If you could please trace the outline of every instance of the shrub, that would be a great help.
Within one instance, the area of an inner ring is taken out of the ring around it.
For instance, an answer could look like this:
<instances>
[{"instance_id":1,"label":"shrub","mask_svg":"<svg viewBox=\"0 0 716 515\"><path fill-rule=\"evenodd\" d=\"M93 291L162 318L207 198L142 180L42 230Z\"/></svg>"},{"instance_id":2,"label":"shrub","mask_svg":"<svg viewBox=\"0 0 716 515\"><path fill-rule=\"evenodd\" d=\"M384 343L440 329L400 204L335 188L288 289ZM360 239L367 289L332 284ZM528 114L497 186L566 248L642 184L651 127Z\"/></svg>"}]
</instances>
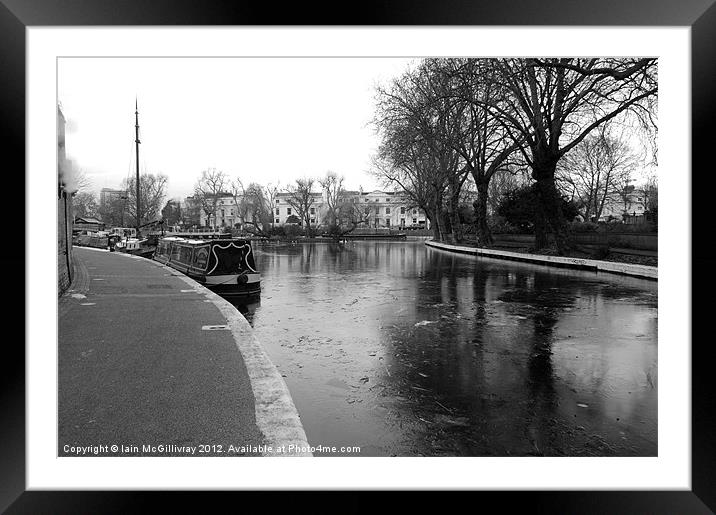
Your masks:
<instances>
[{"instance_id":1,"label":"shrub","mask_svg":"<svg viewBox=\"0 0 716 515\"><path fill-rule=\"evenodd\" d=\"M592 222L581 222L575 221L569 224L569 228L572 232L577 233L586 233L597 232L599 228L599 224Z\"/></svg>"},{"instance_id":2,"label":"shrub","mask_svg":"<svg viewBox=\"0 0 716 515\"><path fill-rule=\"evenodd\" d=\"M529 234L532 232L531 227L519 227L509 223L504 217L497 215L489 217L488 222L488 226L492 234Z\"/></svg>"},{"instance_id":3,"label":"shrub","mask_svg":"<svg viewBox=\"0 0 716 515\"><path fill-rule=\"evenodd\" d=\"M597 260L605 259L610 253L609 245L607 244L601 244L593 251L592 255L594 259L599 259Z\"/></svg>"},{"instance_id":4,"label":"shrub","mask_svg":"<svg viewBox=\"0 0 716 515\"><path fill-rule=\"evenodd\" d=\"M505 218L509 224L519 227L520 231L527 233L532 233L534 229L534 221L537 217L539 210L539 197L536 188L536 184L532 184L514 190L503 196L498 205L497 210L497 214ZM561 209L564 220L573 220L578 214L578 209L575 202L562 198L561 201Z\"/></svg>"},{"instance_id":5,"label":"shrub","mask_svg":"<svg viewBox=\"0 0 716 515\"><path fill-rule=\"evenodd\" d=\"M288 225L283 226L283 230L286 237L291 238L304 235L304 230L300 226L294 225Z\"/></svg>"}]
</instances>

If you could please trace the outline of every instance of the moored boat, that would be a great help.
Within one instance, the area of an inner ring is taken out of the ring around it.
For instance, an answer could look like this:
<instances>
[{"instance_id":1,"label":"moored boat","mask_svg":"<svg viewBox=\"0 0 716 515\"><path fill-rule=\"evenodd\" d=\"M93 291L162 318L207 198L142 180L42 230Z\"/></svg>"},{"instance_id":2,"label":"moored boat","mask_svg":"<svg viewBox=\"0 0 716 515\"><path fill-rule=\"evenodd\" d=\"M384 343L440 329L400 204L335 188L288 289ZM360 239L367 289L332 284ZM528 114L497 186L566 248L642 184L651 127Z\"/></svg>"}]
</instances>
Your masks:
<instances>
[{"instance_id":1,"label":"moored boat","mask_svg":"<svg viewBox=\"0 0 716 515\"><path fill-rule=\"evenodd\" d=\"M246 296L260 293L260 274L256 269L250 240L232 238L205 240L197 240L171 236L159 239L153 259L181 272L222 296Z\"/></svg>"},{"instance_id":2,"label":"moored boat","mask_svg":"<svg viewBox=\"0 0 716 515\"><path fill-rule=\"evenodd\" d=\"M152 243L150 238L143 239L133 238L126 238L123 240L119 240L109 249L111 250L125 253L147 258L152 258L156 249L156 245Z\"/></svg>"}]
</instances>

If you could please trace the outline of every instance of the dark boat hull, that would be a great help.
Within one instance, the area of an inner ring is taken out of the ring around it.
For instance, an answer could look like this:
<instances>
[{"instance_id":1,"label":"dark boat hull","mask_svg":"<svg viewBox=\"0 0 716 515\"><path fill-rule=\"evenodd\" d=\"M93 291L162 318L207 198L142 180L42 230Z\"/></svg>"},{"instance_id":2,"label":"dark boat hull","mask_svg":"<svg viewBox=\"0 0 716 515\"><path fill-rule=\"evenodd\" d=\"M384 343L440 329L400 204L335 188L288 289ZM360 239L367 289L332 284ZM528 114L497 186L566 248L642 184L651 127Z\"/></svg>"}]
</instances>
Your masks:
<instances>
[{"instance_id":1,"label":"dark boat hull","mask_svg":"<svg viewBox=\"0 0 716 515\"><path fill-rule=\"evenodd\" d=\"M153 259L181 272L223 297L248 297L260 294L260 277L253 260L251 245L248 240L234 239L208 240L190 240L174 237L167 237L159 240Z\"/></svg>"}]
</instances>

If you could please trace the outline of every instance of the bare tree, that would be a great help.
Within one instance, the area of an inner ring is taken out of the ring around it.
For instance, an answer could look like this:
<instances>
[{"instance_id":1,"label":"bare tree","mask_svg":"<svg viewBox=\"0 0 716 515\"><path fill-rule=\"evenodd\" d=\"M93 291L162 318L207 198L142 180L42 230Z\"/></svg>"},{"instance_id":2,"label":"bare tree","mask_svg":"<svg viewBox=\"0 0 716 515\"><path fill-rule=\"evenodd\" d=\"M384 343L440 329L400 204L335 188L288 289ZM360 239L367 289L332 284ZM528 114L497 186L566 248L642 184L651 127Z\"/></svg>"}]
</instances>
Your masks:
<instances>
[{"instance_id":1,"label":"bare tree","mask_svg":"<svg viewBox=\"0 0 716 515\"><path fill-rule=\"evenodd\" d=\"M260 236L268 236L267 228L273 225L273 203L267 196L264 188L260 185L256 183L250 183L245 189L241 180L237 178L231 183L231 193L239 216L244 226L247 231Z\"/></svg>"},{"instance_id":2,"label":"bare tree","mask_svg":"<svg viewBox=\"0 0 716 515\"><path fill-rule=\"evenodd\" d=\"M638 164L638 159L624 139L614 135L608 122L584 139L570 152L561 159L557 168L556 179L560 188L571 192L574 198L582 208L584 219L588 221L600 219L605 204L617 199L624 184L630 180L633 170Z\"/></svg>"},{"instance_id":3,"label":"bare tree","mask_svg":"<svg viewBox=\"0 0 716 515\"><path fill-rule=\"evenodd\" d=\"M203 210L215 229L216 226L216 215L219 198L228 186L228 179L222 171L218 171L213 167L203 171L201 176L194 188L194 199L201 204Z\"/></svg>"},{"instance_id":4,"label":"bare tree","mask_svg":"<svg viewBox=\"0 0 716 515\"><path fill-rule=\"evenodd\" d=\"M134 219L138 225L149 222L154 221L159 218L166 193L166 187L168 179L166 175L160 174L156 175L145 173L140 176L140 205L141 211L137 217L136 179L131 177L123 181L121 188L127 191L127 195L126 210L129 220Z\"/></svg>"},{"instance_id":5,"label":"bare tree","mask_svg":"<svg viewBox=\"0 0 716 515\"><path fill-rule=\"evenodd\" d=\"M421 209L426 215L431 224L434 240L439 241L444 240L445 230L442 207L446 188L446 182L428 153L411 146L403 147L391 145L389 141L384 141L380 147L377 155L372 159L371 172L386 187L397 189L414 205Z\"/></svg>"},{"instance_id":6,"label":"bare tree","mask_svg":"<svg viewBox=\"0 0 716 515\"><path fill-rule=\"evenodd\" d=\"M654 221L656 220L658 209L658 180L656 175L652 174L647 179L643 189L643 201L642 201L645 213Z\"/></svg>"},{"instance_id":7,"label":"bare tree","mask_svg":"<svg viewBox=\"0 0 716 515\"><path fill-rule=\"evenodd\" d=\"M334 211L335 218L329 228L328 233L335 238L339 238L352 232L359 227L368 225L371 217L374 214L372 206L366 206L359 204L360 197L351 197L343 196L337 207Z\"/></svg>"},{"instance_id":8,"label":"bare tree","mask_svg":"<svg viewBox=\"0 0 716 515\"><path fill-rule=\"evenodd\" d=\"M343 185L344 177L338 175L334 172L328 171L325 176L318 181L324 191L327 207L325 218L328 222L329 227L338 225L340 202L344 193Z\"/></svg>"},{"instance_id":9,"label":"bare tree","mask_svg":"<svg viewBox=\"0 0 716 515\"><path fill-rule=\"evenodd\" d=\"M531 168L539 201L539 222L536 226L536 248L547 246L547 230L553 231L558 252L563 253L568 246L566 227L561 210L561 196L556 186L555 177L558 162L597 127L625 112L651 112L651 100L656 97L658 89L656 78L656 59L604 58L552 58L548 59L497 59L491 61L496 78L506 85L509 94L503 102L486 104L510 132L513 140L525 139L526 150L523 154Z\"/></svg>"},{"instance_id":10,"label":"bare tree","mask_svg":"<svg viewBox=\"0 0 716 515\"><path fill-rule=\"evenodd\" d=\"M76 188L76 193L85 191L92 185L92 181L88 178L86 173L83 169L79 169L74 172L74 183Z\"/></svg>"},{"instance_id":11,"label":"bare tree","mask_svg":"<svg viewBox=\"0 0 716 515\"><path fill-rule=\"evenodd\" d=\"M99 208L95 194L89 192L77 191L73 196L72 203L73 213L76 218L78 216L83 217L97 217L99 214Z\"/></svg>"},{"instance_id":12,"label":"bare tree","mask_svg":"<svg viewBox=\"0 0 716 515\"><path fill-rule=\"evenodd\" d=\"M423 209L430 220L437 240L455 241L458 237L459 224L458 207L461 187L468 175L459 155L453 148L455 126L448 112L450 99L434 95L433 79L430 68L424 65L406 72L394 80L388 88L377 87L375 124L382 140L378 153L373 162L373 172L384 182L400 189Z\"/></svg>"},{"instance_id":13,"label":"bare tree","mask_svg":"<svg viewBox=\"0 0 716 515\"><path fill-rule=\"evenodd\" d=\"M523 138L513 139L509 132L487 106L504 104L504 85L489 73L490 69L485 60L471 59L440 59L427 61L432 70L432 76L437 78L434 94L437 98L446 98L450 100L447 113L452 117L453 130L447 133L452 148L457 151L464 161L465 170L472 176L477 194L473 203L477 237L480 244L489 245L493 242L488 223L489 184L497 171L506 170L516 162L514 156L523 143Z\"/></svg>"},{"instance_id":14,"label":"bare tree","mask_svg":"<svg viewBox=\"0 0 716 515\"><path fill-rule=\"evenodd\" d=\"M506 168L496 171L490 181L487 195L488 203L488 209L490 214L496 213L497 209L505 195L510 193L526 185L530 182L529 173L525 168L518 165L511 165Z\"/></svg>"},{"instance_id":15,"label":"bare tree","mask_svg":"<svg viewBox=\"0 0 716 515\"><path fill-rule=\"evenodd\" d=\"M295 184L287 187L288 196L287 201L296 211L298 217L303 223L308 237L313 236L314 229L311 225L311 215L310 211L316 201L312 191L315 181L313 178L303 178L295 180Z\"/></svg>"},{"instance_id":16,"label":"bare tree","mask_svg":"<svg viewBox=\"0 0 716 515\"><path fill-rule=\"evenodd\" d=\"M264 187L264 192L266 201L269 207L269 211L271 214L271 227L274 228L275 226L275 220L274 211L278 194L280 190L280 186L279 183L275 184L270 183Z\"/></svg>"}]
</instances>

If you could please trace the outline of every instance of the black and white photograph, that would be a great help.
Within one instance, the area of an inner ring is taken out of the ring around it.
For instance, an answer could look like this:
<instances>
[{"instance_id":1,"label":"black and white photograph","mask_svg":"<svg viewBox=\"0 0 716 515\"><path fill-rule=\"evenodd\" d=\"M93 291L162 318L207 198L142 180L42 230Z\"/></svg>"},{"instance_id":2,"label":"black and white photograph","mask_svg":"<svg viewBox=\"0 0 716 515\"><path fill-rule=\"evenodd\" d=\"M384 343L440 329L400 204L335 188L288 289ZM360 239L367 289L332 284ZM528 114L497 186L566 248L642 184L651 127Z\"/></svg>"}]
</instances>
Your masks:
<instances>
[{"instance_id":1,"label":"black and white photograph","mask_svg":"<svg viewBox=\"0 0 716 515\"><path fill-rule=\"evenodd\" d=\"M703 30L691 32L689 20L657 23L657 13L628 14L614 27L597 11L587 27L583 6L553 18L497 17L489 11L429 21L422 12L411 27L385 13L378 25L313 25L271 26L178 5L167 21L151 9L107 21L105 14L69 4L53 16L16 7L25 26L12 32L20 45L8 65L8 154L24 154L26 204L25 357L11 359L4 457L13 492L24 489L12 512L131 511L154 491L471 490L505 499L520 491L545 511L596 512L688 512L708 481L709 432L704 430L704 341L691 328L708 320L708 302L692 301L692 243L707 233L707 185L692 178L692 168L700 173L710 110ZM693 289L706 288L711 275L701 271Z\"/></svg>"},{"instance_id":2,"label":"black and white photograph","mask_svg":"<svg viewBox=\"0 0 716 515\"><path fill-rule=\"evenodd\" d=\"M565 45L563 56L467 57L58 57L57 62L57 456L64 457L411 457L659 457L659 317L660 59L653 55L573 57Z\"/></svg>"}]
</instances>

